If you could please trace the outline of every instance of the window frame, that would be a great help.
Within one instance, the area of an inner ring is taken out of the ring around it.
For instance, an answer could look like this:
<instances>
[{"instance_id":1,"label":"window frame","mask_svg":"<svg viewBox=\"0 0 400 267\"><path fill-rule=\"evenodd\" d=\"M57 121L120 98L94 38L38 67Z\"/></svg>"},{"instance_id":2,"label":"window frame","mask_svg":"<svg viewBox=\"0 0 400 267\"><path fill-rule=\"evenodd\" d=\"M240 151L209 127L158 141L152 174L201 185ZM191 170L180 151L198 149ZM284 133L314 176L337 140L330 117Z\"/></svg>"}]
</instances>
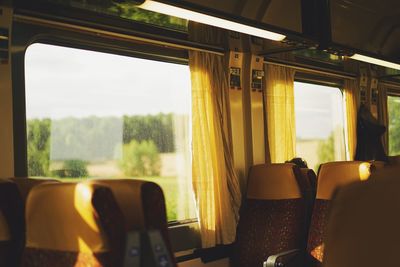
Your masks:
<instances>
[{"instance_id":1,"label":"window frame","mask_svg":"<svg viewBox=\"0 0 400 267\"><path fill-rule=\"evenodd\" d=\"M387 129L387 150L387 154L389 157L395 155L390 155L390 150L389 152L390 147L390 143L389 126L390 128L389 122L390 124L389 117L389 100L388 102L389 97L398 97L400 100L400 89L389 88L387 89L386 104L386 108L385 106L387 113L387 124L388 122Z\"/></svg>"},{"instance_id":2,"label":"window frame","mask_svg":"<svg viewBox=\"0 0 400 267\"><path fill-rule=\"evenodd\" d=\"M329 75L315 75L311 73L305 72L296 72L295 75L294 82L306 83L328 87L339 90L341 94L341 98L343 109L343 124L344 150L344 156L346 161L350 160L350 156L348 153L348 135L346 127L346 109L344 95L344 80L328 76Z\"/></svg>"},{"instance_id":3,"label":"window frame","mask_svg":"<svg viewBox=\"0 0 400 267\"><path fill-rule=\"evenodd\" d=\"M15 177L23 178L28 176L27 151L27 131L26 108L25 81L25 52L30 45L36 43L41 43L81 49L139 58L177 64L188 65L188 54L186 50L146 44L135 43L128 41L109 38L102 36L93 36L71 30L59 29L45 25L28 24L24 22L16 22L13 24L13 37L11 40L11 47L19 47L11 51L12 74L13 102L13 117L14 169ZM180 258L182 261L187 260L193 250L201 246L200 235L198 227L198 218L194 218L189 220L168 222L168 225L174 249L179 249L175 252L184 251L190 251ZM187 236L190 236L189 241Z\"/></svg>"}]
</instances>

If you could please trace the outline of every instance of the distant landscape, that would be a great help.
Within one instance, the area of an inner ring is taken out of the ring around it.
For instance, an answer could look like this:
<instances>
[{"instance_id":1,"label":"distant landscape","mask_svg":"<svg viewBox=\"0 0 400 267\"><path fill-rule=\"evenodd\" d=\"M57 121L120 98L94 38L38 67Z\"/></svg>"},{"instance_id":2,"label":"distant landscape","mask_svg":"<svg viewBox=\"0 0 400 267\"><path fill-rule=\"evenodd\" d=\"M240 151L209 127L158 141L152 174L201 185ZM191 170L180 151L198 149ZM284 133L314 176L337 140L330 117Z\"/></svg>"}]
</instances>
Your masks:
<instances>
[{"instance_id":1,"label":"distant landscape","mask_svg":"<svg viewBox=\"0 0 400 267\"><path fill-rule=\"evenodd\" d=\"M188 141L184 139L188 117L183 115L161 114L155 115L143 115L116 117L98 117L94 116L81 118L72 117L54 120L46 119L32 119L27 121L28 129L28 171L30 176L39 177L55 177L65 181L92 178L126 178L148 180L156 182L163 188L166 199L169 221L189 218L194 215L192 190L188 190L190 185L190 173L191 169Z\"/></svg>"}]
</instances>

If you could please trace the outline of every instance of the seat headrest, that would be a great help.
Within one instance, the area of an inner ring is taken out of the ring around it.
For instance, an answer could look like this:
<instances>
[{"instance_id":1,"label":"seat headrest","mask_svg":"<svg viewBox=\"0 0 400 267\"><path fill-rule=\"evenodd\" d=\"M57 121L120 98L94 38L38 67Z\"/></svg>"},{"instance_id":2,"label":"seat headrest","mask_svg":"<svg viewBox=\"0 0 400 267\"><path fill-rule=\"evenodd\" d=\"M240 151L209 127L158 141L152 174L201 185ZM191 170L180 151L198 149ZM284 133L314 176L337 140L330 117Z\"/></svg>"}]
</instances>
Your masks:
<instances>
[{"instance_id":1,"label":"seat headrest","mask_svg":"<svg viewBox=\"0 0 400 267\"><path fill-rule=\"evenodd\" d=\"M118 210L118 207L109 188L99 185L87 183L43 183L34 187L31 191L28 197L26 207L27 236L26 243L26 247L40 249L47 249L63 251L94 253L104 252L109 250L109 244L103 222L104 217L109 216L107 220L111 220L109 214L101 214L100 207L110 208ZM115 223L119 222L116 217ZM120 227L123 228L122 222Z\"/></svg>"},{"instance_id":2,"label":"seat headrest","mask_svg":"<svg viewBox=\"0 0 400 267\"><path fill-rule=\"evenodd\" d=\"M264 164L252 166L249 173L247 189L247 198L254 199L271 200L300 198L302 197L300 188L298 184L298 177L295 176L301 174L296 172L297 167L293 164L289 163L284 163L282 164Z\"/></svg>"},{"instance_id":3,"label":"seat headrest","mask_svg":"<svg viewBox=\"0 0 400 267\"><path fill-rule=\"evenodd\" d=\"M21 195L21 197L24 204L26 200L31 189L36 186L42 183L46 182L59 183L56 179L52 179L48 178L45 179L41 178L41 179L25 177L14 177L8 179L10 180L16 184Z\"/></svg>"},{"instance_id":4,"label":"seat headrest","mask_svg":"<svg viewBox=\"0 0 400 267\"><path fill-rule=\"evenodd\" d=\"M321 164L318 175L317 195L316 196L317 199L331 199L333 193L337 187L353 182L367 180L369 177L371 172L370 171L371 164L369 162L355 161L342 161L338 162L332 162Z\"/></svg>"},{"instance_id":5,"label":"seat headrest","mask_svg":"<svg viewBox=\"0 0 400 267\"><path fill-rule=\"evenodd\" d=\"M152 225L155 223L158 224L166 224L167 221L165 203L163 192L160 186L155 183L146 181L129 179L100 179L89 181L92 183L107 186L111 189L121 210L125 218L125 230L127 231L148 229L149 228L153 228L157 229L159 226Z\"/></svg>"}]
</instances>

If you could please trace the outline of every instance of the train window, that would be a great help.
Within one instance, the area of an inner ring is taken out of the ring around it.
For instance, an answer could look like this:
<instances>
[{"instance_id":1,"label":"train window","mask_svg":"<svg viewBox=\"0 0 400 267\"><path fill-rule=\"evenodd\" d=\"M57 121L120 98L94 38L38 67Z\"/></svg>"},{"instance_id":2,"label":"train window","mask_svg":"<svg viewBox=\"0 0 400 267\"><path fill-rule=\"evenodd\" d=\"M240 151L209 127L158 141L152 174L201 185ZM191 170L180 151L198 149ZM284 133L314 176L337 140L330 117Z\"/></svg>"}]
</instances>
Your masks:
<instances>
[{"instance_id":1,"label":"train window","mask_svg":"<svg viewBox=\"0 0 400 267\"><path fill-rule=\"evenodd\" d=\"M91 178L138 178L156 182L163 188L166 199L169 222L196 218L191 186L191 96L189 66L85 50L37 43L28 47L25 58L28 175L39 178L46 176L56 177L63 181Z\"/></svg>"},{"instance_id":2,"label":"train window","mask_svg":"<svg viewBox=\"0 0 400 267\"><path fill-rule=\"evenodd\" d=\"M308 166L316 171L321 163L341 160L345 160L344 112L343 103L343 97L340 89L338 88L312 84L299 82L295 82L295 103L296 125L296 148L297 156L301 157L307 160Z\"/></svg>"},{"instance_id":3,"label":"train window","mask_svg":"<svg viewBox=\"0 0 400 267\"><path fill-rule=\"evenodd\" d=\"M400 96L388 96L388 106L389 128L389 155L400 155L400 100Z\"/></svg>"},{"instance_id":4,"label":"train window","mask_svg":"<svg viewBox=\"0 0 400 267\"><path fill-rule=\"evenodd\" d=\"M173 30L184 32L188 31L187 30L188 21L184 19L142 9L137 7L134 3L130 3L129 1L115 1L111 0L95 1L73 0L47 0L47 1L58 4L86 10L89 10L93 12L100 13L113 16L120 18L139 22Z\"/></svg>"}]
</instances>

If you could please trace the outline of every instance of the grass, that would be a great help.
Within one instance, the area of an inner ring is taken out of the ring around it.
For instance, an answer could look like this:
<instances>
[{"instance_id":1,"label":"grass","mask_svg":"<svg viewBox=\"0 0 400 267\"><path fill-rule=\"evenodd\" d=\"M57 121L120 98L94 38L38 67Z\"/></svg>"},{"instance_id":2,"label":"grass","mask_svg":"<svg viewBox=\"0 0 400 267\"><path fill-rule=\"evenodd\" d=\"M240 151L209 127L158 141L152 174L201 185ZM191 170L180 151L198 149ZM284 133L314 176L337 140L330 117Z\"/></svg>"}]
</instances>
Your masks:
<instances>
[{"instance_id":1,"label":"grass","mask_svg":"<svg viewBox=\"0 0 400 267\"><path fill-rule=\"evenodd\" d=\"M163 190L166 203L167 213L167 217L169 222L174 221L188 219L187 216L194 216L194 205L191 194L188 190L184 190L184 192L180 192L179 188L178 179L175 177L158 177L130 177L125 179L137 179L149 181L157 183ZM63 182L72 182L83 181L91 178L56 178ZM184 215L179 215L178 208L180 203L184 203L185 207L182 209L186 211Z\"/></svg>"}]
</instances>

